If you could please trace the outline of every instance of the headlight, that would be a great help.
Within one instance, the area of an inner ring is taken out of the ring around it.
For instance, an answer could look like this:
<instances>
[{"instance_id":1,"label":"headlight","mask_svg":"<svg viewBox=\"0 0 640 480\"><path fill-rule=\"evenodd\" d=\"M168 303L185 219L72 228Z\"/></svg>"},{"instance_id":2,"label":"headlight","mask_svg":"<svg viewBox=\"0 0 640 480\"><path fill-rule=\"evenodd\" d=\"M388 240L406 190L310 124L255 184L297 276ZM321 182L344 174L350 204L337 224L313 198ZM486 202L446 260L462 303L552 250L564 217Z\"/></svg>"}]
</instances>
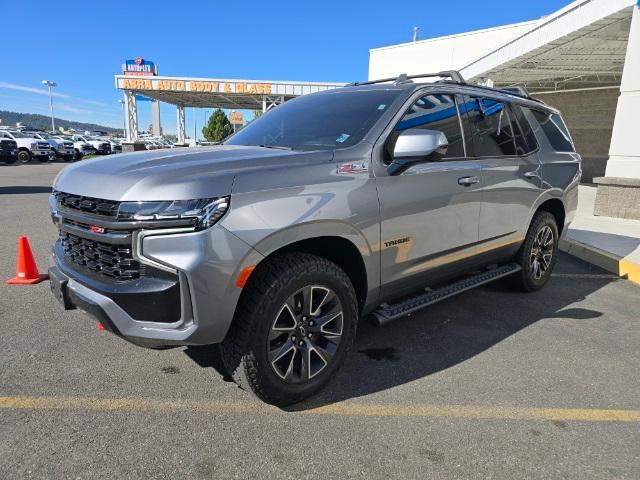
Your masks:
<instances>
[{"instance_id":1,"label":"headlight","mask_svg":"<svg viewBox=\"0 0 640 480\"><path fill-rule=\"evenodd\" d=\"M136 202L122 202L119 207L118 212L118 220L135 220L139 221L160 220L195 219L195 224L197 229L204 229L212 226L224 215L228 208L230 201L230 197L223 197L203 199L170 201Z\"/></svg>"},{"instance_id":2,"label":"headlight","mask_svg":"<svg viewBox=\"0 0 640 480\"><path fill-rule=\"evenodd\" d=\"M30 146L31 149L37 149L38 147L38 143L34 142L35 143L31 143Z\"/></svg>"}]
</instances>

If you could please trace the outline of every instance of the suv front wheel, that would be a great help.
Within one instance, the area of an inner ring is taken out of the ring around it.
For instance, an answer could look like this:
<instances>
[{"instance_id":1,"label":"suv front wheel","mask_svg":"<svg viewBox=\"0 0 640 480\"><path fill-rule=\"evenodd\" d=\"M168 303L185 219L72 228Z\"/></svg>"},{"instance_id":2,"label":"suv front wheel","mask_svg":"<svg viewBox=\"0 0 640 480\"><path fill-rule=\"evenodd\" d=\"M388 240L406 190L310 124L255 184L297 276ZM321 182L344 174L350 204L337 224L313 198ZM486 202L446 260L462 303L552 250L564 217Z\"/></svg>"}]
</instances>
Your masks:
<instances>
[{"instance_id":1,"label":"suv front wheel","mask_svg":"<svg viewBox=\"0 0 640 480\"><path fill-rule=\"evenodd\" d=\"M514 277L514 286L520 290L530 292L541 289L548 281L557 260L558 242L558 227L554 216L547 211L537 211L533 218L524 242L516 255L515 260L522 268Z\"/></svg>"},{"instance_id":2,"label":"suv front wheel","mask_svg":"<svg viewBox=\"0 0 640 480\"><path fill-rule=\"evenodd\" d=\"M233 324L222 345L222 352L225 366L239 385L267 402L282 406L298 402L312 395L325 386L336 373L350 350L355 337L358 315L356 296L349 277L335 264L321 257L300 253L287 253L267 260L254 271L242 295Z\"/></svg>"}]
</instances>

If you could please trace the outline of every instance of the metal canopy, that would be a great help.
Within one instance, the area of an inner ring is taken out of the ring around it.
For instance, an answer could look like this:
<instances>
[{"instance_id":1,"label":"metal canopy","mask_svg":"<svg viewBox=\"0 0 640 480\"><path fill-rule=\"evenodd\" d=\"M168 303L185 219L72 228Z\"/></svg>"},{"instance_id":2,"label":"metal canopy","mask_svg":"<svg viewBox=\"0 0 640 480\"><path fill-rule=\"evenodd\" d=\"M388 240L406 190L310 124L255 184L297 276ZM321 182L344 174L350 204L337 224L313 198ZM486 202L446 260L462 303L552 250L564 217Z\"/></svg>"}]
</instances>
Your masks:
<instances>
[{"instance_id":1,"label":"metal canopy","mask_svg":"<svg viewBox=\"0 0 640 480\"><path fill-rule=\"evenodd\" d=\"M248 80L180 77L115 75L116 88L122 90L125 98L125 110L127 141L138 141L137 122L137 108L136 95L142 95L163 102L177 106L177 135L180 144L186 140L184 113L184 107L208 108L267 110L276 105L301 95L337 88L344 85L340 83Z\"/></svg>"},{"instance_id":2,"label":"metal canopy","mask_svg":"<svg viewBox=\"0 0 640 480\"><path fill-rule=\"evenodd\" d=\"M491 79L496 86L524 85L531 91L575 89L619 85L624 67L633 8L628 0L582 0L572 4L551 17L543 19L530 30L490 53L463 68L462 72L464 76L474 80Z\"/></svg>"},{"instance_id":3,"label":"metal canopy","mask_svg":"<svg viewBox=\"0 0 640 480\"><path fill-rule=\"evenodd\" d=\"M339 87L345 85L340 83L330 83L287 81L249 80L158 76L154 77L135 77L118 74L115 78L117 88L122 90L129 91L178 106L202 108L251 109L262 109L263 102L276 99L280 102L289 100L298 96Z\"/></svg>"}]
</instances>

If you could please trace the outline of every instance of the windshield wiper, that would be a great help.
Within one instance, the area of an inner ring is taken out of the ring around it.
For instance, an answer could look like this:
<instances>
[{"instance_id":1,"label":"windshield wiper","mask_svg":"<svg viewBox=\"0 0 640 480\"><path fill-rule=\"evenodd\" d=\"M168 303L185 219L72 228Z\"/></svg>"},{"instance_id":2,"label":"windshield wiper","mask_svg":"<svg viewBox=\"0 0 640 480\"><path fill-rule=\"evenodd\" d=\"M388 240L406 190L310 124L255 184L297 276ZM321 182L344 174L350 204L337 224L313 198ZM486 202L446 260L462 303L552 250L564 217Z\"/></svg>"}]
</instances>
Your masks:
<instances>
[{"instance_id":1,"label":"windshield wiper","mask_svg":"<svg viewBox=\"0 0 640 480\"><path fill-rule=\"evenodd\" d=\"M290 147L276 145L272 145L260 144L259 147L277 149L290 151L293 149Z\"/></svg>"}]
</instances>

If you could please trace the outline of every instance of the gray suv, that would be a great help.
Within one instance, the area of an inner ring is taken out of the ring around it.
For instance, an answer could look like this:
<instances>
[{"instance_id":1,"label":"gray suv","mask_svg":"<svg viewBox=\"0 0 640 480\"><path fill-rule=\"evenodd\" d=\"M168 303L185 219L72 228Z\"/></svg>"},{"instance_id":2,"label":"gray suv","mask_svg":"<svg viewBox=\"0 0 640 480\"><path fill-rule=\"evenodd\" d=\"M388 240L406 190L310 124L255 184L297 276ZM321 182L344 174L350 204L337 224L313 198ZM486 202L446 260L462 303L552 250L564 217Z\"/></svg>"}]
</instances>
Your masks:
<instances>
[{"instance_id":1,"label":"gray suv","mask_svg":"<svg viewBox=\"0 0 640 480\"><path fill-rule=\"evenodd\" d=\"M80 308L94 316L106 329L138 345L159 348L176 345L220 344L224 365L240 386L268 402L283 405L299 401L321 389L339 369L353 344L359 318L366 316L381 325L465 290L509 275L510 284L524 291L539 290L549 279L556 260L559 236L574 216L582 163L559 112L518 89L500 90L466 84L457 72L442 73L361 83L293 99L270 111L215 147L131 153L69 165L55 179L49 206L59 230L50 271L52 290L66 309ZM436 83L419 83L413 79L440 76Z\"/></svg>"}]
</instances>

